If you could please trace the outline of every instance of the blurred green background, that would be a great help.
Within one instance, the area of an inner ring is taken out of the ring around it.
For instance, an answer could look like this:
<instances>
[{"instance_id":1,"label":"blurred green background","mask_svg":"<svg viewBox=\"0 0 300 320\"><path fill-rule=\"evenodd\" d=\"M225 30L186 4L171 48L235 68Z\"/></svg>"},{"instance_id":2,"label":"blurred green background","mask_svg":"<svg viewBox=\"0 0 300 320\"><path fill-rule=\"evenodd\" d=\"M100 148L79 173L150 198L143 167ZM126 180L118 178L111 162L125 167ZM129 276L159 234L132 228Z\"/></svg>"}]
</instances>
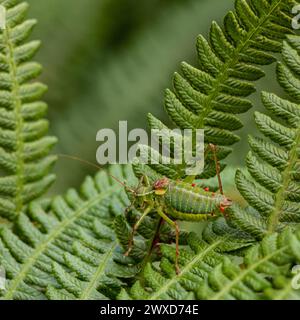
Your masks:
<instances>
[{"instance_id":1,"label":"blurred green background","mask_svg":"<svg viewBox=\"0 0 300 320\"><path fill-rule=\"evenodd\" d=\"M38 19L39 23L34 32L34 38L42 40L43 45L36 59L45 67L42 79L50 88L45 98L49 105L48 116L51 122L51 133L59 137L59 143L55 151L77 156L95 162L96 148L96 132L102 128L117 129L119 120L127 120L130 128L147 128L146 113L151 112L164 121L168 122L163 107L163 99L164 89L171 86L172 75L174 71L179 70L180 62L184 60L197 66L195 44L196 36L201 33L207 36L212 19L220 22L227 11L233 8L234 0L42 0L27 0L31 5L30 16ZM51 193L63 192L68 187L77 187L87 173L92 173L93 169L76 162L60 159L56 167L58 180ZM241 131L242 139L237 147L239 151L229 159L230 166L242 165L247 151L247 134L255 130L253 122L253 111L242 117L247 126ZM267 77L258 84L258 92L262 89L275 92L279 90L275 80L274 65L267 69ZM254 101L255 110L262 109L258 93L250 97ZM232 180L234 171L230 169L228 180Z\"/></svg>"}]
</instances>

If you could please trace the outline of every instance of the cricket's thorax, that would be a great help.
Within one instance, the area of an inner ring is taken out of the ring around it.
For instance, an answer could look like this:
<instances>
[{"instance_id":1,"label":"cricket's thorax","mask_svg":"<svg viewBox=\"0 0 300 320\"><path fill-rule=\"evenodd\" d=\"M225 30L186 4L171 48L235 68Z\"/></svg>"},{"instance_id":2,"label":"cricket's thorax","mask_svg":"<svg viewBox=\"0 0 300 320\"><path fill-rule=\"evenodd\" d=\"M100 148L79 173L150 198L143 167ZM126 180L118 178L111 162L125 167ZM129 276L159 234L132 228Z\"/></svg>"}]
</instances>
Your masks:
<instances>
[{"instance_id":1,"label":"cricket's thorax","mask_svg":"<svg viewBox=\"0 0 300 320\"><path fill-rule=\"evenodd\" d=\"M204 191L202 188L197 187L193 187L189 184L182 182L179 183L175 182L170 182L167 191L164 196L165 201L166 205L178 211L183 213L196 214L211 214L220 211L220 207L228 201L223 195L213 193Z\"/></svg>"}]
</instances>

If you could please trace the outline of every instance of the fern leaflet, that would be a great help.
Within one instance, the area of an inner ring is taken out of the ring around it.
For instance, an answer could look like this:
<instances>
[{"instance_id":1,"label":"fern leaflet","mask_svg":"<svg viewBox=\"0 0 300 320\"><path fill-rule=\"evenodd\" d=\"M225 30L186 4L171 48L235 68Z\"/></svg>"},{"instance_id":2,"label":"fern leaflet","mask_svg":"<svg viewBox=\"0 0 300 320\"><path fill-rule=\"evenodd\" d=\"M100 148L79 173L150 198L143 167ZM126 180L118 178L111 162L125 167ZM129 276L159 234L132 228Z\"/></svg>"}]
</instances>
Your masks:
<instances>
[{"instance_id":1,"label":"fern leaflet","mask_svg":"<svg viewBox=\"0 0 300 320\"><path fill-rule=\"evenodd\" d=\"M223 300L231 299L244 300L274 299L275 296L285 299L299 298L299 294L292 287L292 276L291 271L293 265L299 263L299 253L292 248L299 250L300 240L299 232L295 236L289 229L280 234L273 234L264 238L260 243L252 247L246 254L244 258L244 262L240 267L225 257L223 262L215 267L214 269L200 286L197 292L198 299Z\"/></svg>"},{"instance_id":2,"label":"fern leaflet","mask_svg":"<svg viewBox=\"0 0 300 320\"><path fill-rule=\"evenodd\" d=\"M102 299L106 296L112 295L112 291L120 289L120 281L115 278L117 274L124 278L134 275L135 268L128 268L129 259L126 265L120 250L116 250L118 246L113 229L113 222L114 214L123 214L125 208L128 204L128 199L123 189L108 177L105 172L101 172L93 179L88 177L82 186L80 193L70 189L64 197L59 196L50 201L34 202L30 205L27 214L21 213L15 224L15 230L11 230L7 227L2 228L0 234L0 262L7 272L8 280L7 290L3 294L3 299L43 299L47 298L58 299L63 298L68 299ZM136 179L130 167L122 169L116 166L112 173L121 179L126 179L132 183ZM118 259L123 267L118 268Z\"/></svg>"},{"instance_id":3,"label":"fern leaflet","mask_svg":"<svg viewBox=\"0 0 300 320\"><path fill-rule=\"evenodd\" d=\"M279 297L283 299L299 298L299 294L291 286L292 276L291 271L293 266L299 262L299 256L300 236L299 231L295 234L290 230L286 230L281 234L273 234L264 238L261 242L248 250L243 260L239 264L229 256L217 252L223 244L221 239L209 245L192 233L189 238L189 249L182 249L182 271L180 275L175 274L173 266L175 252L175 248L165 245L161 246L163 256L159 268L153 265L148 264L144 272L144 278L133 285L128 292L124 288L119 295L118 299L172 299L176 300L189 299L213 299L217 300L232 299L242 300L255 299L263 299Z\"/></svg>"},{"instance_id":4,"label":"fern leaflet","mask_svg":"<svg viewBox=\"0 0 300 320\"><path fill-rule=\"evenodd\" d=\"M299 90L300 76L299 70L300 64L300 36L289 36L283 47L283 63L279 63L277 69L278 81L293 100L289 101L270 93L262 92L262 101L267 110L272 114L274 118L257 112L254 117L259 130L269 140L249 136L251 151L247 158L247 168L253 179L246 178L239 170L236 176L237 186L240 192L248 202L259 214L255 220L254 215L252 221L239 210L233 210L232 214L233 220L239 221L239 227L245 229L254 224L260 225L261 232L257 233L257 237L280 230L285 223L295 224L300 222L300 193L299 172L300 121Z\"/></svg>"},{"instance_id":5,"label":"fern leaflet","mask_svg":"<svg viewBox=\"0 0 300 320\"><path fill-rule=\"evenodd\" d=\"M134 284L128 294L124 288L119 296L119 299L140 299L151 300L164 299L171 300L169 299L181 300L191 298L200 281L211 271L213 266L221 261L221 256L214 251L223 241L218 241L209 246L198 238L195 234L191 233L188 238L188 244L192 250L181 249L180 261L181 269L180 275L176 276L174 268L175 254L175 248L168 245L162 245L161 249L163 257L160 264L160 270L149 263L144 270L142 279Z\"/></svg>"},{"instance_id":6,"label":"fern leaflet","mask_svg":"<svg viewBox=\"0 0 300 320\"><path fill-rule=\"evenodd\" d=\"M37 63L30 61L40 46L40 41L25 42L36 22L35 20L24 20L28 7L27 3L14 0L1 0L0 4L6 8L6 28L0 31L0 166L3 173L0 179L0 215L8 219L12 220L18 216L26 204L44 194L55 178L49 171L56 160L56 156L48 156L49 151L56 142L56 138L45 136L48 129L48 122L43 118L47 108L46 103L39 101L46 90L46 86L38 82L30 82L41 73L41 66Z\"/></svg>"},{"instance_id":7,"label":"fern leaflet","mask_svg":"<svg viewBox=\"0 0 300 320\"><path fill-rule=\"evenodd\" d=\"M186 63L182 63L182 75L176 73L174 77L174 92L167 90L165 96L165 108L170 118L177 128L186 129L204 129L206 143L212 143L219 146L218 158L223 161L231 151L230 146L240 140L234 132L242 127L242 123L237 116L248 111L252 106L250 101L245 98L255 91L253 82L264 76L261 66L270 64L275 61L275 57L270 53L280 52L284 38L288 34L292 33L291 24L291 15L290 10L295 1L277 0L236 0L235 5L235 10L228 13L224 20L224 30L216 22L212 23L208 42L201 34L197 40L197 49L199 61L199 69L193 67ZM161 174L174 179L185 177L184 167L180 165L174 165L172 159L170 159L171 166L161 163L149 165ZM212 159L208 158L201 178L209 178L215 176L215 167ZM162 122L150 114L148 120L152 129L168 129ZM148 149L142 146L141 149L144 156L151 157Z\"/></svg>"}]
</instances>

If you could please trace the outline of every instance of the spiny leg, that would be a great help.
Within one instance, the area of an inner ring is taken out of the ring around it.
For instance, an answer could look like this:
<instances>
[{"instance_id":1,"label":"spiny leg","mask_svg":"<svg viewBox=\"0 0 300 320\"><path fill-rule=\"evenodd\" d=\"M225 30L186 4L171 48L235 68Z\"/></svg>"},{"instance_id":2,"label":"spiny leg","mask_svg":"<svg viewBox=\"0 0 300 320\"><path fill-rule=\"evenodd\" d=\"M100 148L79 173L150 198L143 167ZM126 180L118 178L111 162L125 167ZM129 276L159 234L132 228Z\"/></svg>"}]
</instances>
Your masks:
<instances>
[{"instance_id":1,"label":"spiny leg","mask_svg":"<svg viewBox=\"0 0 300 320\"><path fill-rule=\"evenodd\" d=\"M223 196L224 194L224 192L221 178L220 171L220 165L219 161L217 157L217 146L213 144L209 144L210 149L212 150L216 167L216 172L218 180L220 192ZM225 210L225 206L224 208L221 204L220 209L222 213L224 213L224 216L226 218L228 218L228 214L225 213L224 212Z\"/></svg>"},{"instance_id":2,"label":"spiny leg","mask_svg":"<svg viewBox=\"0 0 300 320\"><path fill-rule=\"evenodd\" d=\"M135 190L134 189L135 193L133 194L137 195L137 192L141 186L142 186L142 185L144 181L147 187L148 185L149 187L150 183L147 176L143 175L142 175L139 180L138 184ZM135 207L135 200L133 200L130 204L125 210L125 218L131 210Z\"/></svg>"},{"instance_id":3,"label":"spiny leg","mask_svg":"<svg viewBox=\"0 0 300 320\"><path fill-rule=\"evenodd\" d=\"M176 221L174 221L176 237L176 258L175 262L176 274L178 275L180 274L179 259L179 236L180 232L178 224Z\"/></svg>"},{"instance_id":4,"label":"spiny leg","mask_svg":"<svg viewBox=\"0 0 300 320\"><path fill-rule=\"evenodd\" d=\"M160 216L170 225L173 227L175 227L176 239L176 249L175 260L175 264L176 274L178 275L180 274L179 261L179 234L180 232L179 227L177 222L172 220L165 214L161 208L158 208L157 211Z\"/></svg>"},{"instance_id":5,"label":"spiny leg","mask_svg":"<svg viewBox=\"0 0 300 320\"><path fill-rule=\"evenodd\" d=\"M209 144L210 149L212 150L215 164L216 168L216 172L218 180L218 181L220 192L222 195L224 194L223 189L223 187L220 172L221 170L220 163L217 157L217 149L216 145L212 144Z\"/></svg>"},{"instance_id":6,"label":"spiny leg","mask_svg":"<svg viewBox=\"0 0 300 320\"><path fill-rule=\"evenodd\" d=\"M125 217L127 217L129 212L135 207L135 201L132 201L128 207L126 207L125 212Z\"/></svg>"},{"instance_id":7,"label":"spiny leg","mask_svg":"<svg viewBox=\"0 0 300 320\"><path fill-rule=\"evenodd\" d=\"M146 175L143 175L142 178L142 180L144 180L146 186L149 187L151 185L149 179Z\"/></svg>"},{"instance_id":8,"label":"spiny leg","mask_svg":"<svg viewBox=\"0 0 300 320\"><path fill-rule=\"evenodd\" d=\"M137 222L135 224L133 227L131 236L129 240L128 246L128 250L127 251L124 255L128 257L131 251L133 246L134 236L140 225L144 219L150 212L153 208L152 206L148 206L150 207L146 208L144 212Z\"/></svg>"},{"instance_id":9,"label":"spiny leg","mask_svg":"<svg viewBox=\"0 0 300 320\"><path fill-rule=\"evenodd\" d=\"M127 217L129 212L135 207L135 200L132 200L130 204L128 205L130 206L127 206L124 212L125 216L126 217ZM134 192L135 194L137 189L138 191L138 187L139 188L142 181L142 179L140 179L138 184L136 190L134 190Z\"/></svg>"}]
</instances>

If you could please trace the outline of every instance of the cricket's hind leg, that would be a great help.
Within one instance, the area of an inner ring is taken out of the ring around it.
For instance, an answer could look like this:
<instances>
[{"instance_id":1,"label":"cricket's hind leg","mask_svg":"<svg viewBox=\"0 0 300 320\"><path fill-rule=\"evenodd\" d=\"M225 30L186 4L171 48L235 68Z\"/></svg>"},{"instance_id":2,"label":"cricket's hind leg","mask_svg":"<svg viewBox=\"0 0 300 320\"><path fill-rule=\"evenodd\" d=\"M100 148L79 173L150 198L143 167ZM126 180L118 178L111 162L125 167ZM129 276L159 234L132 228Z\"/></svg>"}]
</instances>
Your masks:
<instances>
[{"instance_id":1,"label":"cricket's hind leg","mask_svg":"<svg viewBox=\"0 0 300 320\"><path fill-rule=\"evenodd\" d=\"M217 146L213 144L209 144L209 147L213 154L213 156L215 164L216 169L216 173L218 180L219 188L220 192L222 195L224 194L222 181L221 178L221 168L220 163L217 156Z\"/></svg>"},{"instance_id":2,"label":"cricket's hind leg","mask_svg":"<svg viewBox=\"0 0 300 320\"><path fill-rule=\"evenodd\" d=\"M153 208L152 206L148 206L150 207L146 208L144 212L137 222L135 224L133 227L131 237L130 237L128 245L128 249L124 255L126 256L130 256L129 255L132 250L133 245L134 241L134 237L136 232L138 229L140 225L146 216L150 213Z\"/></svg>"},{"instance_id":3,"label":"cricket's hind leg","mask_svg":"<svg viewBox=\"0 0 300 320\"><path fill-rule=\"evenodd\" d=\"M172 220L163 212L162 208L158 208L157 211L158 213L162 218L164 220L171 226L175 228L176 240L176 245L175 262L175 266L176 274L178 275L180 274L179 259L179 253L180 255L179 248L179 236L180 232L179 227L177 222Z\"/></svg>"}]
</instances>

